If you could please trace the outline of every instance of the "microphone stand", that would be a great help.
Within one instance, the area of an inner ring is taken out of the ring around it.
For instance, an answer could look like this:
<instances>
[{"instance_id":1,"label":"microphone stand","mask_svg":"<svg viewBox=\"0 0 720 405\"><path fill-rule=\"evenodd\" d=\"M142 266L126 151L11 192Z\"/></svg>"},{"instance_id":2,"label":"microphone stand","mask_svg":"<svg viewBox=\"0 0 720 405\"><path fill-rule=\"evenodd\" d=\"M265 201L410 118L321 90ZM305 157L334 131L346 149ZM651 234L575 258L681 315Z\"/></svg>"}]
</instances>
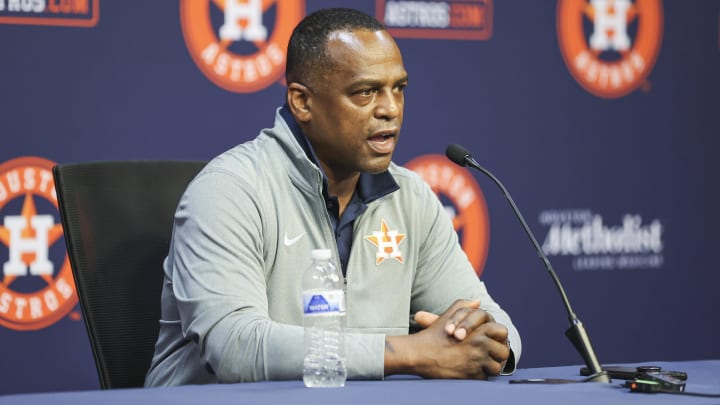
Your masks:
<instances>
[{"instance_id":1,"label":"microphone stand","mask_svg":"<svg viewBox=\"0 0 720 405\"><path fill-rule=\"evenodd\" d=\"M455 163L465 167L469 166L478 170L490 178L501 190L534 247L539 257L552 278L560 294L566 308L571 326L566 330L565 334L580 354L592 374L581 382L599 382L610 383L611 379L607 371L603 371L594 351L588 334L583 324L573 311L564 289L549 260L546 256L509 193L501 182L494 175L484 168L463 148L458 145L450 145L445 154ZM458 157L458 152L463 155Z\"/></svg>"}]
</instances>

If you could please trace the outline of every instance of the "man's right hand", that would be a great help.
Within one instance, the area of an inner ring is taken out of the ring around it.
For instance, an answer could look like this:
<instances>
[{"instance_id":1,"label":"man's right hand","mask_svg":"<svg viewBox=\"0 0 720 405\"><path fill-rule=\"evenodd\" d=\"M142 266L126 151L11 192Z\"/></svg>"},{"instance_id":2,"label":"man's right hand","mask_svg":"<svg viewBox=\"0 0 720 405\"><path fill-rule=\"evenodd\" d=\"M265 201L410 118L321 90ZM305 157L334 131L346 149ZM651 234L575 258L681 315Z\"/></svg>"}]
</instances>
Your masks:
<instances>
[{"instance_id":1,"label":"man's right hand","mask_svg":"<svg viewBox=\"0 0 720 405\"><path fill-rule=\"evenodd\" d=\"M479 308L479 301L458 300L440 316L425 312L419 312L416 316L416 322L425 329L413 335L386 337L385 360L385 374L411 374L429 378L485 379L490 375L498 375L502 370L502 365L508 358L510 353L507 344L508 331L506 327L495 322L491 315Z\"/></svg>"}]
</instances>

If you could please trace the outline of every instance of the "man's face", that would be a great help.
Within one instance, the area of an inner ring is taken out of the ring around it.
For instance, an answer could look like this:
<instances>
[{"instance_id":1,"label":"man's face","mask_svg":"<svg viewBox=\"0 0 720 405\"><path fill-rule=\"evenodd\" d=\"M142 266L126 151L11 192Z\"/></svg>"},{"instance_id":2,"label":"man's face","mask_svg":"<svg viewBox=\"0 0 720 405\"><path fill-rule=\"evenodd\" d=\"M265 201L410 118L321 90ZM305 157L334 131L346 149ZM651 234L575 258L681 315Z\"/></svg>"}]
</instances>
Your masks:
<instances>
[{"instance_id":1,"label":"man's face","mask_svg":"<svg viewBox=\"0 0 720 405\"><path fill-rule=\"evenodd\" d=\"M377 173L387 170L398 139L403 117L404 99L404 89L407 83L407 76L399 49L386 31L373 32L361 30L350 32L337 32L332 34L327 44L327 53L335 62L335 67L326 73L317 75L313 83L308 83L315 91L308 98L311 116L306 132L327 175L338 180L361 172Z\"/></svg>"}]
</instances>

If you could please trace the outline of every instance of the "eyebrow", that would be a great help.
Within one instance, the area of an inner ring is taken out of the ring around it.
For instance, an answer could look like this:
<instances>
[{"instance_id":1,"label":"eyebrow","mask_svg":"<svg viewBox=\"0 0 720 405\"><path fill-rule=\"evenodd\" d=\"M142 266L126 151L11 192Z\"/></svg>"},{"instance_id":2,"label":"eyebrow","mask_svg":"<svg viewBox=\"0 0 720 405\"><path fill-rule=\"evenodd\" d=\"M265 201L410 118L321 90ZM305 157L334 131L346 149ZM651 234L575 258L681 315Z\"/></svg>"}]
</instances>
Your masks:
<instances>
[{"instance_id":1,"label":"eyebrow","mask_svg":"<svg viewBox=\"0 0 720 405\"><path fill-rule=\"evenodd\" d=\"M355 88L364 86L377 87L383 85L384 81L373 79L363 79L358 81L351 84L350 88ZM406 74L393 82L393 86L408 81L408 75Z\"/></svg>"}]
</instances>

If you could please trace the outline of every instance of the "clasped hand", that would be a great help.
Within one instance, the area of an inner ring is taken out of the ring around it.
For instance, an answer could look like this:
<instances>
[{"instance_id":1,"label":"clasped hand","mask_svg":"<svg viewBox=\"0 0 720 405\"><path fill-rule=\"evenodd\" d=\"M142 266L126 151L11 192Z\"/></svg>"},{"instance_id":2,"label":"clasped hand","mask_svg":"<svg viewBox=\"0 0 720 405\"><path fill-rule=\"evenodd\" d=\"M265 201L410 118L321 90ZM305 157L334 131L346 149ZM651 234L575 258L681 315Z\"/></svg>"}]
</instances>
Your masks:
<instances>
[{"instance_id":1,"label":"clasped hand","mask_svg":"<svg viewBox=\"0 0 720 405\"><path fill-rule=\"evenodd\" d=\"M422 375L429 378L459 378L486 379L489 375L499 375L511 353L507 344L508 330L505 326L495 322L494 318L480 307L480 301L457 300L443 314L438 315L423 311L416 312L415 321L424 329L414 335L422 340L423 355L427 357L428 363L434 365L427 370L423 370Z\"/></svg>"}]
</instances>

